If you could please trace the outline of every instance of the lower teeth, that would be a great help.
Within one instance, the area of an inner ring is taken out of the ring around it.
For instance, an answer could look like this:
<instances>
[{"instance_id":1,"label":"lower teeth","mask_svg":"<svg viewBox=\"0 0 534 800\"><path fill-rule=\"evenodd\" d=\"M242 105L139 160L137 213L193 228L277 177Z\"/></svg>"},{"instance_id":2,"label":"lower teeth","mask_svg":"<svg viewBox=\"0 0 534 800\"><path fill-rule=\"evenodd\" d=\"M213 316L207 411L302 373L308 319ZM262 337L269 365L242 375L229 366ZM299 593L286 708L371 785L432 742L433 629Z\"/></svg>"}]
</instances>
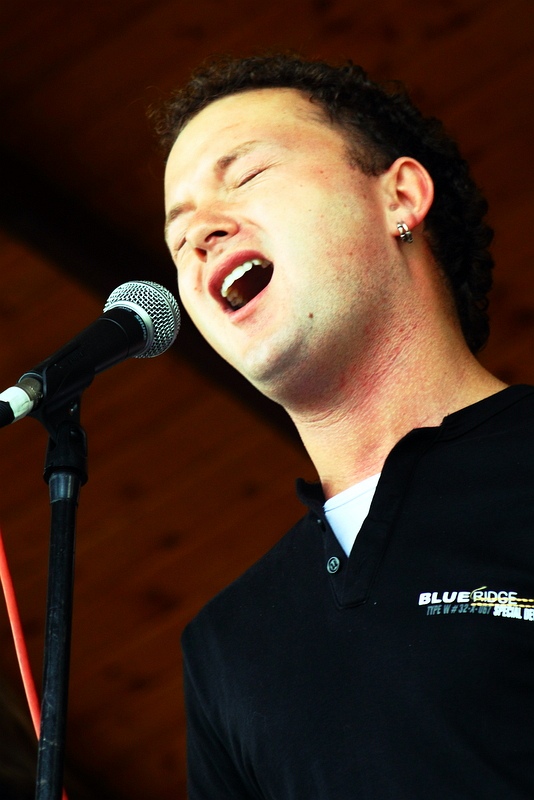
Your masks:
<instances>
[{"instance_id":1,"label":"lower teeth","mask_svg":"<svg viewBox=\"0 0 534 800\"><path fill-rule=\"evenodd\" d=\"M245 300L237 291L230 294L226 298L228 302L232 309L236 309L240 308L245 305Z\"/></svg>"}]
</instances>

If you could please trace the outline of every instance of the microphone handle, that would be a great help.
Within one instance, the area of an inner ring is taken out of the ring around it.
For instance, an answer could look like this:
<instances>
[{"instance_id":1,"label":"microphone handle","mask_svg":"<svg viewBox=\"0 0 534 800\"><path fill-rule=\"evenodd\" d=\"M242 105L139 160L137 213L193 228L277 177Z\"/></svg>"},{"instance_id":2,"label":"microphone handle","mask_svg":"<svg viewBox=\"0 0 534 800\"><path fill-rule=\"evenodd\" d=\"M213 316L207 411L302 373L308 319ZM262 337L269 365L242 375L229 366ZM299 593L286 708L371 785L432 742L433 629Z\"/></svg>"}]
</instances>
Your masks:
<instances>
[{"instance_id":1,"label":"microphone handle","mask_svg":"<svg viewBox=\"0 0 534 800\"><path fill-rule=\"evenodd\" d=\"M96 374L142 351L146 343L146 326L141 317L130 309L115 307L107 311L70 342L50 357L22 376L19 382L24 384L27 379L36 379L42 387L42 399L39 403L46 403L48 410L52 411L65 405L79 396L83 390L89 386Z\"/></svg>"}]
</instances>

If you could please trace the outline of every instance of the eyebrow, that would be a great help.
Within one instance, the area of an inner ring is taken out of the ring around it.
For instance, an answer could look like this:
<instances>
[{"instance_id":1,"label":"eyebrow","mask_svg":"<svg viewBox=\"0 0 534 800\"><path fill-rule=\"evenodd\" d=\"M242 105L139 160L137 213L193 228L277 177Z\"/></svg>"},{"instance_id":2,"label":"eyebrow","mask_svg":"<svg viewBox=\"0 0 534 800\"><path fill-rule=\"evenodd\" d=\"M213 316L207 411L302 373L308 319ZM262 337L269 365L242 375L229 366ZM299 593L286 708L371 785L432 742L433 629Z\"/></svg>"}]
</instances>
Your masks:
<instances>
[{"instance_id":1,"label":"eyebrow","mask_svg":"<svg viewBox=\"0 0 534 800\"><path fill-rule=\"evenodd\" d=\"M215 163L214 172L220 175L225 173L232 164L237 160L250 152L263 142L257 140L251 140L241 144L226 154L220 157ZM177 203L171 208L166 216L164 231L165 238L167 238L168 229L175 219L187 209L188 203Z\"/></svg>"},{"instance_id":2,"label":"eyebrow","mask_svg":"<svg viewBox=\"0 0 534 800\"><path fill-rule=\"evenodd\" d=\"M256 147L262 143L258 140L252 140L245 142L232 150L227 154L217 160L215 170L218 172L224 172L233 163L240 158L247 154Z\"/></svg>"}]
</instances>

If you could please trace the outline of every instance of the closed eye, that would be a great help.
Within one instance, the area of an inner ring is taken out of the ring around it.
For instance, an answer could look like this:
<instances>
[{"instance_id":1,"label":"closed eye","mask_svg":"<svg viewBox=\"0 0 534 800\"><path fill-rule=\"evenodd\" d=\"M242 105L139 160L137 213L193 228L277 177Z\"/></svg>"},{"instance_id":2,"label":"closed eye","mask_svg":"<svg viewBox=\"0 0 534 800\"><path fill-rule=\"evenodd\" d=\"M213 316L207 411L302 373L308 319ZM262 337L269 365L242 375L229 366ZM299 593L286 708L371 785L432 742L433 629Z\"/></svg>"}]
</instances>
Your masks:
<instances>
[{"instance_id":1,"label":"closed eye","mask_svg":"<svg viewBox=\"0 0 534 800\"><path fill-rule=\"evenodd\" d=\"M173 246L172 249L171 254L173 258L173 259L177 258L180 253L186 242L186 238L184 237L178 241L177 245Z\"/></svg>"},{"instance_id":2,"label":"closed eye","mask_svg":"<svg viewBox=\"0 0 534 800\"><path fill-rule=\"evenodd\" d=\"M258 168L248 173L237 181L236 188L239 188L245 185L251 181L260 174L265 171L265 168Z\"/></svg>"}]
</instances>

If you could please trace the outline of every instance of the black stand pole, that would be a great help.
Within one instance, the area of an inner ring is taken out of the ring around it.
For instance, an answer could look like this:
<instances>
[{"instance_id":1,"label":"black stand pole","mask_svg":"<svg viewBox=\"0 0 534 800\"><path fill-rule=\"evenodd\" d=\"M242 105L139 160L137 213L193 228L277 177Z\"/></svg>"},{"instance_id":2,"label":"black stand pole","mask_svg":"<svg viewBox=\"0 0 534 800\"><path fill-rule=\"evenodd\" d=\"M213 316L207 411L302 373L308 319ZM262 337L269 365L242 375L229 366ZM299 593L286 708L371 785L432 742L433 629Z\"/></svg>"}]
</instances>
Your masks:
<instances>
[{"instance_id":1,"label":"black stand pole","mask_svg":"<svg viewBox=\"0 0 534 800\"><path fill-rule=\"evenodd\" d=\"M86 436L79 423L79 399L67 409L54 413L53 418L44 413L36 415L49 431L50 435L45 467L44 477L49 486L51 518L48 583L41 711L41 723L37 761L36 800L60 800L62 793L68 692L74 568L76 512L80 488L87 480L86 465Z\"/></svg>"}]
</instances>

